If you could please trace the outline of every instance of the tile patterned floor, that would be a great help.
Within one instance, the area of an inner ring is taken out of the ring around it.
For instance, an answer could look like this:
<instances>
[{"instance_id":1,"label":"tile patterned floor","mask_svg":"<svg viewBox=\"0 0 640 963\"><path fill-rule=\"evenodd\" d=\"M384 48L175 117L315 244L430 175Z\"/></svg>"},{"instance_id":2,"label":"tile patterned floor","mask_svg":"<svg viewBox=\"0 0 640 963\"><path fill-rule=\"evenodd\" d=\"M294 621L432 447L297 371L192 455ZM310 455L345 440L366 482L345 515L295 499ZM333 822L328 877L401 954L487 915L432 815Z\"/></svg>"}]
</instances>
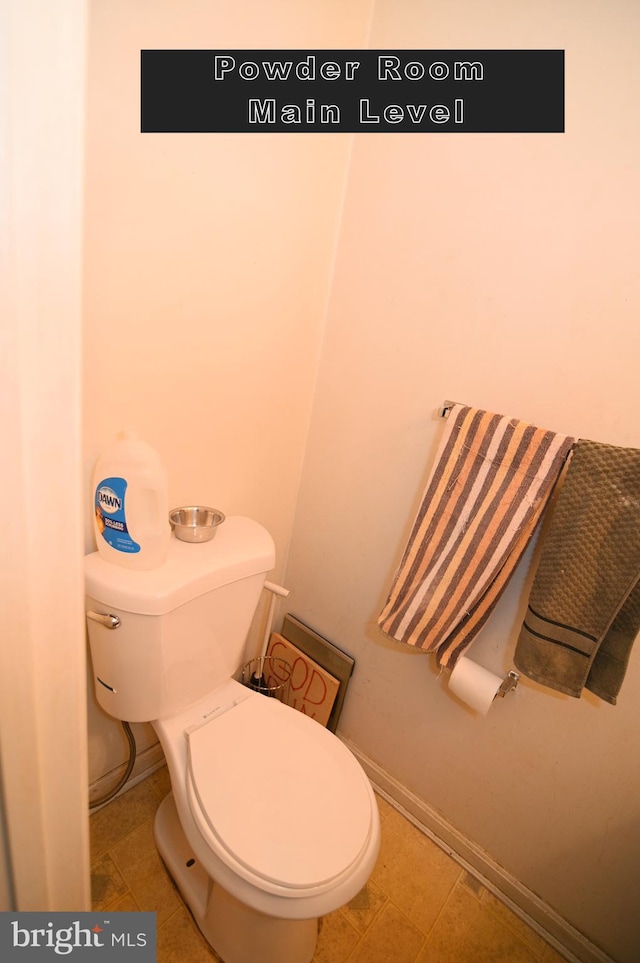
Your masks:
<instances>
[{"instance_id":1,"label":"tile patterned floor","mask_svg":"<svg viewBox=\"0 0 640 963\"><path fill-rule=\"evenodd\" d=\"M368 885L346 906L322 919L314 963L535 963L563 963L560 955L414 826L378 796L382 825L382 842L380 856ZM158 963L214 963L218 959L205 942L164 869L154 845L152 828L156 807L169 789L168 771L164 767L90 817L93 908L117 911L138 910L157 911Z\"/></svg>"}]
</instances>

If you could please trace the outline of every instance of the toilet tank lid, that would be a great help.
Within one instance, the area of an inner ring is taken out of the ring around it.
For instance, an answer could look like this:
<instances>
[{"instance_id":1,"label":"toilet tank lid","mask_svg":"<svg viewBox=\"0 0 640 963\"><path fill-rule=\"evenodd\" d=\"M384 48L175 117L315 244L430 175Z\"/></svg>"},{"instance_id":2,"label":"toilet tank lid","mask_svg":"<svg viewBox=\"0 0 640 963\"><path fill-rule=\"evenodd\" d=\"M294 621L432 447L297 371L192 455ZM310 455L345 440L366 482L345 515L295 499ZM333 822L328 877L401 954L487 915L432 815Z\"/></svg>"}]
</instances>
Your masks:
<instances>
[{"instance_id":1,"label":"toilet tank lid","mask_svg":"<svg viewBox=\"0 0 640 963\"><path fill-rule=\"evenodd\" d=\"M181 542L172 535L167 560L161 567L147 571L139 571L108 562L98 551L84 557L85 592L88 597L117 609L142 615L164 615L181 605L223 585L254 575L269 572L275 565L275 545L269 532L257 522L244 516L227 516L212 541L200 543Z\"/></svg>"}]
</instances>

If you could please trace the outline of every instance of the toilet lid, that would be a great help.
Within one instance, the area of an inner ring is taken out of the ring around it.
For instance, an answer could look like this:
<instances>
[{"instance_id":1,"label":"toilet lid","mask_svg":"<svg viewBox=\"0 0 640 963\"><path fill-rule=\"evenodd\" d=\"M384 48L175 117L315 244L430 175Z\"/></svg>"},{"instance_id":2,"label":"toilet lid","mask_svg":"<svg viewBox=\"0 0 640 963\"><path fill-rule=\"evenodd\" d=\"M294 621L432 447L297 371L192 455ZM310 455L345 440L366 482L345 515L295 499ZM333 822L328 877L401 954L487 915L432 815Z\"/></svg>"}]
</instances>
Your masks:
<instances>
[{"instance_id":1,"label":"toilet lid","mask_svg":"<svg viewBox=\"0 0 640 963\"><path fill-rule=\"evenodd\" d=\"M192 810L201 831L222 860L245 868L249 874L278 885L295 889L318 887L345 873L361 854L368 841L371 828L371 789L364 773L354 756L333 734L298 711L261 695L251 696L188 735Z\"/></svg>"}]
</instances>

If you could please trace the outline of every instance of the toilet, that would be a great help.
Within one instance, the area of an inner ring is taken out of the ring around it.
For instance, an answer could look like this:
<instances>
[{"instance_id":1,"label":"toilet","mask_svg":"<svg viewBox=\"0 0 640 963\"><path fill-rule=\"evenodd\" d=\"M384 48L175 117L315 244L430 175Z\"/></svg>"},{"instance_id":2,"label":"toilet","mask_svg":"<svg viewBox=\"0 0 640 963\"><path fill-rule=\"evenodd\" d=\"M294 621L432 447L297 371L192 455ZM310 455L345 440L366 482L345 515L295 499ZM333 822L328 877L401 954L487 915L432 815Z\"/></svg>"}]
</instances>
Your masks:
<instances>
[{"instance_id":1,"label":"toilet","mask_svg":"<svg viewBox=\"0 0 640 963\"><path fill-rule=\"evenodd\" d=\"M246 639L266 577L275 564L274 542L266 529L244 516L228 516L212 541L192 544L171 537L168 559L160 569L139 572L109 563L97 552L85 557L86 608L95 687L99 704L112 718L153 724L167 760L172 790L158 808L154 829L158 850L207 941L226 963L309 963L315 952L319 918L349 902L367 882L378 854L380 834L378 811L371 785L356 758L334 734L299 711L240 684L235 678L245 658Z\"/></svg>"}]
</instances>

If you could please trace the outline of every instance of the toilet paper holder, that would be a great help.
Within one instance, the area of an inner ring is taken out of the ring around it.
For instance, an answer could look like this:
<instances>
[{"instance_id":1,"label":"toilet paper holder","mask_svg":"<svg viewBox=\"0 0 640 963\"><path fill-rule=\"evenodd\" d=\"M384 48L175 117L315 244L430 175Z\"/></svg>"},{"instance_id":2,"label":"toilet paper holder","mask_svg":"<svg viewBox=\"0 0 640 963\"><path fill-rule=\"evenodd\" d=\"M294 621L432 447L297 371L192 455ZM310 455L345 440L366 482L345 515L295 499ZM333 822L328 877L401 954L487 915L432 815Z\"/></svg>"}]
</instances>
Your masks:
<instances>
[{"instance_id":1,"label":"toilet paper holder","mask_svg":"<svg viewBox=\"0 0 640 963\"><path fill-rule=\"evenodd\" d=\"M495 696L503 698L510 691L516 688L520 679L520 674L512 670L511 670L501 684Z\"/></svg>"}]
</instances>

